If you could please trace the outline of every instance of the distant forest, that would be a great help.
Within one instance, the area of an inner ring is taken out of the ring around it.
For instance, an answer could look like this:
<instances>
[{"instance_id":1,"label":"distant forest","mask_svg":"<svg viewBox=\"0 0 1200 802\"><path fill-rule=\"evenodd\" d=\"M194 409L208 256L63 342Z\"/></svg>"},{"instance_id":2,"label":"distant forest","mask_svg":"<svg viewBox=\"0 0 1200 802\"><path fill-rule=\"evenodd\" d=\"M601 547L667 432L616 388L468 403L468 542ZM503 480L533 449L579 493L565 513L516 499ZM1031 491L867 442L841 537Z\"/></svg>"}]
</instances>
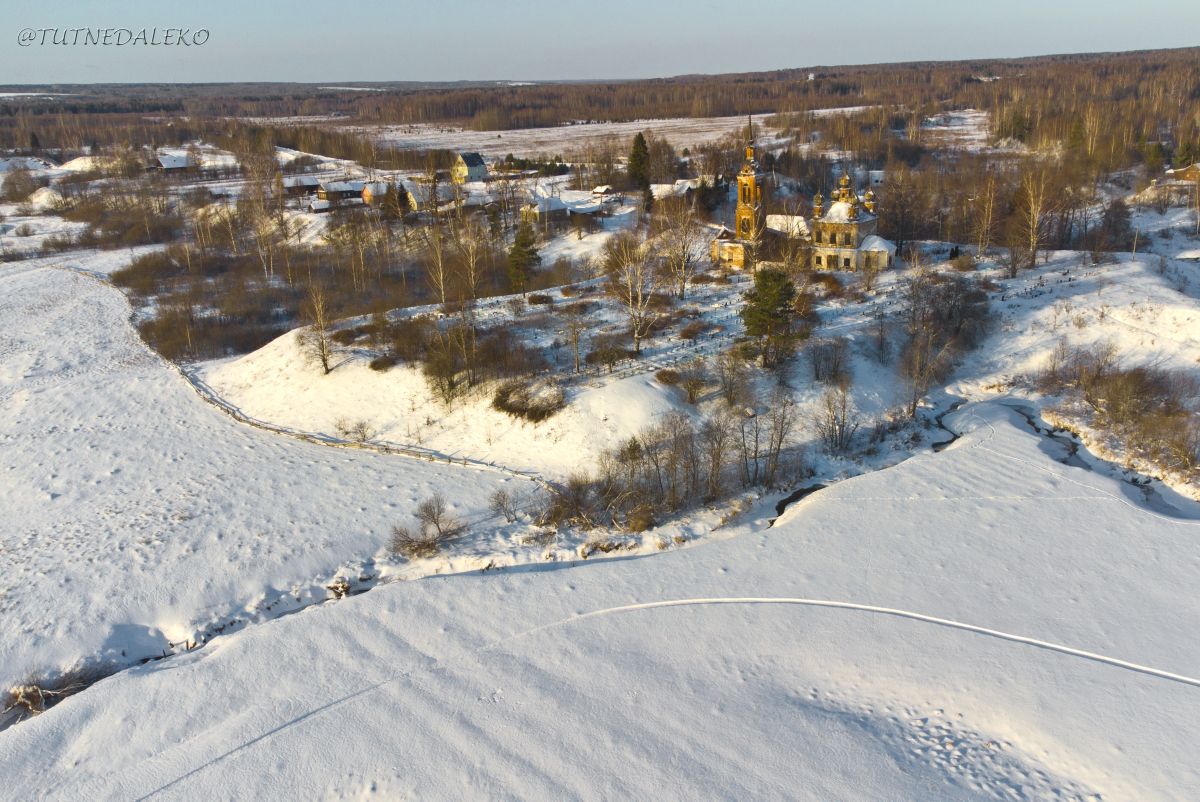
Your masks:
<instances>
[{"instance_id":1,"label":"distant forest","mask_svg":"<svg viewBox=\"0 0 1200 802\"><path fill-rule=\"evenodd\" d=\"M7 101L0 105L0 147L65 149L134 142L183 140L190 129L187 122L222 117L270 117L337 114L359 123L398 124L439 121L484 131L553 125L589 120L620 121L668 117L701 117L756 113L800 113L819 108L858 106L902 107L915 116L968 106L992 112L994 137L1015 139L1035 147L1069 141L1116 163L1130 150L1144 151L1156 142L1181 151L1180 158L1200 159L1200 48L994 60L809 68L768 72L601 83L551 83L523 86L446 84L434 88L375 83L376 92L352 92L289 84L163 85L56 87L50 91L77 93L51 100Z\"/></svg>"}]
</instances>

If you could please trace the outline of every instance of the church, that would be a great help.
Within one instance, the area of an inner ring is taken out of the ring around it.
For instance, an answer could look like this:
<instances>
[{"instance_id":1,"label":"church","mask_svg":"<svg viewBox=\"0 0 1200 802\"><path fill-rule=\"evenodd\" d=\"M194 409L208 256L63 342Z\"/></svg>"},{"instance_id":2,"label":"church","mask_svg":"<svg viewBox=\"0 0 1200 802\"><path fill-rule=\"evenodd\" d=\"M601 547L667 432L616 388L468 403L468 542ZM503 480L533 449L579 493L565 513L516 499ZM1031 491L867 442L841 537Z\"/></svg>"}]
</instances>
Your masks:
<instances>
[{"instance_id":1,"label":"church","mask_svg":"<svg viewBox=\"0 0 1200 802\"><path fill-rule=\"evenodd\" d=\"M877 235L878 220L876 196L870 189L860 197L848 173L843 175L826 208L823 196L819 192L812 200L812 220L796 215L766 215L763 200L764 176L755 157L755 147L751 144L746 147L745 161L737 176L737 196L734 231L723 227L711 244L710 255L714 264L737 269L751 268L758 261L768 260L787 242L800 242L812 248L812 265L815 269L852 271L888 269L895 264L896 245Z\"/></svg>"}]
</instances>

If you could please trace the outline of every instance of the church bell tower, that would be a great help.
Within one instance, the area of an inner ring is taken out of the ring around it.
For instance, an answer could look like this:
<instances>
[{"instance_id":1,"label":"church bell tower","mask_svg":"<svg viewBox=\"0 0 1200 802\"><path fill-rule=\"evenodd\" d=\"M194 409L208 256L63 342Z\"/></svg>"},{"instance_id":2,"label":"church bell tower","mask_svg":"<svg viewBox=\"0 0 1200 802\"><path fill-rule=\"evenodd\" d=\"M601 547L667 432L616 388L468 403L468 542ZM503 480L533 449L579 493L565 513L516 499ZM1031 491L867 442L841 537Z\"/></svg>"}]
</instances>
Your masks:
<instances>
[{"instance_id":1,"label":"church bell tower","mask_svg":"<svg viewBox=\"0 0 1200 802\"><path fill-rule=\"evenodd\" d=\"M758 236L765 222L765 215L762 200L763 175L759 172L752 137L745 151L745 161L737 177L738 195L735 217L737 238L743 240L753 240Z\"/></svg>"}]
</instances>

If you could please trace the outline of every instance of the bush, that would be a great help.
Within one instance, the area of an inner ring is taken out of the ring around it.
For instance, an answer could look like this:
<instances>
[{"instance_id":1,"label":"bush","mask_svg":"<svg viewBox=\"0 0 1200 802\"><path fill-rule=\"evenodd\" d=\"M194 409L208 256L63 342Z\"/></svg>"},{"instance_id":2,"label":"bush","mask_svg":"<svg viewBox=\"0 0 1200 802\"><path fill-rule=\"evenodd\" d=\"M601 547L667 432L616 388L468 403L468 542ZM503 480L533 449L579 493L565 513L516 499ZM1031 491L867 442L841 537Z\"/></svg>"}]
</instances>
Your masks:
<instances>
[{"instance_id":1,"label":"bush","mask_svg":"<svg viewBox=\"0 0 1200 802\"><path fill-rule=\"evenodd\" d=\"M561 387L551 381L537 381L530 383L515 380L506 382L497 389L492 405L496 409L512 416L536 422L547 419L565 406L565 396Z\"/></svg>"},{"instance_id":2,"label":"bush","mask_svg":"<svg viewBox=\"0 0 1200 802\"><path fill-rule=\"evenodd\" d=\"M352 421L345 418L340 418L335 423L335 430L341 438L359 443L364 443L374 439L377 433L376 429L369 421L362 419Z\"/></svg>"},{"instance_id":3,"label":"bush","mask_svg":"<svg viewBox=\"0 0 1200 802\"><path fill-rule=\"evenodd\" d=\"M355 342L358 337L358 332L353 329L342 329L333 333L332 338L335 343L343 346L347 346Z\"/></svg>"},{"instance_id":4,"label":"bush","mask_svg":"<svg viewBox=\"0 0 1200 802\"><path fill-rule=\"evenodd\" d=\"M1200 425L1197 421L1196 407L1200 394L1196 381L1185 373L1147 366L1122 367L1116 347L1106 343L1091 347L1071 348L1060 342L1037 381L1039 389L1048 393L1076 392L1095 413L1094 423L1117 437L1130 449L1157 465L1187 473L1195 471L1200 464Z\"/></svg>"},{"instance_id":5,"label":"bush","mask_svg":"<svg viewBox=\"0 0 1200 802\"><path fill-rule=\"evenodd\" d=\"M694 340L701 334L708 329L708 325L702 321L698 320L694 320L686 325L680 332L680 337L684 339Z\"/></svg>"},{"instance_id":6,"label":"bush","mask_svg":"<svg viewBox=\"0 0 1200 802\"><path fill-rule=\"evenodd\" d=\"M662 369L656 372L655 377L661 384L672 386L679 384L681 377L679 372L673 369Z\"/></svg>"},{"instance_id":7,"label":"bush","mask_svg":"<svg viewBox=\"0 0 1200 802\"><path fill-rule=\"evenodd\" d=\"M813 277L813 282L822 292L825 297L834 299L843 297L845 294L845 288L842 282L836 275L826 272L816 272Z\"/></svg>"},{"instance_id":8,"label":"bush","mask_svg":"<svg viewBox=\"0 0 1200 802\"><path fill-rule=\"evenodd\" d=\"M22 223L13 230L13 235L19 237L25 237L32 236L35 232L35 231L32 225L28 223Z\"/></svg>"},{"instance_id":9,"label":"bush","mask_svg":"<svg viewBox=\"0 0 1200 802\"><path fill-rule=\"evenodd\" d=\"M393 527L390 542L391 551L395 554L411 559L434 557L450 542L465 533L466 525L449 512L444 497L439 494L435 494L419 504L414 514L417 524L415 528L398 525Z\"/></svg>"},{"instance_id":10,"label":"bush","mask_svg":"<svg viewBox=\"0 0 1200 802\"><path fill-rule=\"evenodd\" d=\"M955 270L962 272L970 272L975 270L976 266L976 259L969 253L961 253L951 261Z\"/></svg>"},{"instance_id":11,"label":"bush","mask_svg":"<svg viewBox=\"0 0 1200 802\"><path fill-rule=\"evenodd\" d=\"M550 295L542 293L533 293L528 296L527 300L530 305L550 305L554 302Z\"/></svg>"},{"instance_id":12,"label":"bush","mask_svg":"<svg viewBox=\"0 0 1200 802\"><path fill-rule=\"evenodd\" d=\"M84 690L102 679L115 673L117 666L106 663L88 663L73 668L57 676L40 675L29 677L23 682L12 685L0 699L0 729L9 724L25 720L41 713L68 697Z\"/></svg>"},{"instance_id":13,"label":"bush","mask_svg":"<svg viewBox=\"0 0 1200 802\"><path fill-rule=\"evenodd\" d=\"M511 523L517 521L517 516L516 499L512 493L502 488L495 491L490 497L490 503L492 512L497 515L503 517L507 522Z\"/></svg>"},{"instance_id":14,"label":"bush","mask_svg":"<svg viewBox=\"0 0 1200 802\"><path fill-rule=\"evenodd\" d=\"M636 353L625 345L626 339L619 335L599 335L593 339L593 349L585 357L586 363L604 365L611 373L616 363L622 359L637 357Z\"/></svg>"},{"instance_id":15,"label":"bush","mask_svg":"<svg viewBox=\"0 0 1200 802\"><path fill-rule=\"evenodd\" d=\"M369 367L373 370L381 372L385 371L396 365L400 361L395 355L382 355L371 360Z\"/></svg>"}]
</instances>

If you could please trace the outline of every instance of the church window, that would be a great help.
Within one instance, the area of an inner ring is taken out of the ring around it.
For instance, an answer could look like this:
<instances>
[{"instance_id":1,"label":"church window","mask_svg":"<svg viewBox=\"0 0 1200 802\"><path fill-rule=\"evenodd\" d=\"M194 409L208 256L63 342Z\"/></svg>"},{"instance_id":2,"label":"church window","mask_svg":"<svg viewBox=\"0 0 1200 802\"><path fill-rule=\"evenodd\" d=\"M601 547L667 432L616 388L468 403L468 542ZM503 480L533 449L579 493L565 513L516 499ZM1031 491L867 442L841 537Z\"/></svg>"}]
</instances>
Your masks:
<instances>
[{"instance_id":1,"label":"church window","mask_svg":"<svg viewBox=\"0 0 1200 802\"><path fill-rule=\"evenodd\" d=\"M816 243L823 243L823 232L819 230L816 233Z\"/></svg>"},{"instance_id":2,"label":"church window","mask_svg":"<svg viewBox=\"0 0 1200 802\"><path fill-rule=\"evenodd\" d=\"M842 240L842 245L850 245L850 233L843 233Z\"/></svg>"},{"instance_id":3,"label":"church window","mask_svg":"<svg viewBox=\"0 0 1200 802\"><path fill-rule=\"evenodd\" d=\"M850 268L851 264L851 260L848 256L843 259L843 266L846 268Z\"/></svg>"},{"instance_id":4,"label":"church window","mask_svg":"<svg viewBox=\"0 0 1200 802\"><path fill-rule=\"evenodd\" d=\"M822 256L818 254L815 258L815 264L818 266L822 266Z\"/></svg>"}]
</instances>

